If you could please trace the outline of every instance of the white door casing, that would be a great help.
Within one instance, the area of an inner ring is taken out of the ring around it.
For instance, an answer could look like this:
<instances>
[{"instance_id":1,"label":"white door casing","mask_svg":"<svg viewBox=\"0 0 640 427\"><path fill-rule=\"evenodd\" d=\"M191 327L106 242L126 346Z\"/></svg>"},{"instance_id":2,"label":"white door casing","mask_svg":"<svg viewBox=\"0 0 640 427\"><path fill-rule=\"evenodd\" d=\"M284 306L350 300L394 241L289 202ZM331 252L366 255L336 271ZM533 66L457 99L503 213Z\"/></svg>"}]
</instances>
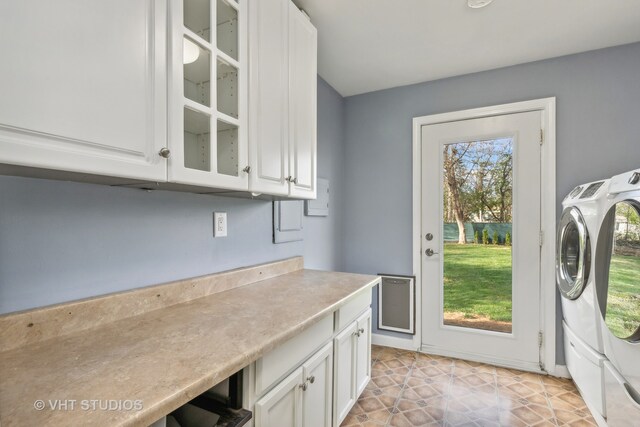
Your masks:
<instances>
[{"instance_id":1,"label":"white door casing","mask_svg":"<svg viewBox=\"0 0 640 427\"><path fill-rule=\"evenodd\" d=\"M540 229L540 150L541 112L535 111L426 125L422 127L422 231L421 236L431 232L434 237L432 241L422 240L422 350L466 357L475 356L532 370L539 369L540 355L538 343L538 333L540 329L540 248L539 243ZM511 334L444 325L442 285L443 269L442 220L442 191L443 185L442 154L445 144L495 139L502 137L513 137L513 180L514 184L513 205L513 330ZM429 248L435 251L436 255L429 257L423 253Z\"/></svg>"}]
</instances>

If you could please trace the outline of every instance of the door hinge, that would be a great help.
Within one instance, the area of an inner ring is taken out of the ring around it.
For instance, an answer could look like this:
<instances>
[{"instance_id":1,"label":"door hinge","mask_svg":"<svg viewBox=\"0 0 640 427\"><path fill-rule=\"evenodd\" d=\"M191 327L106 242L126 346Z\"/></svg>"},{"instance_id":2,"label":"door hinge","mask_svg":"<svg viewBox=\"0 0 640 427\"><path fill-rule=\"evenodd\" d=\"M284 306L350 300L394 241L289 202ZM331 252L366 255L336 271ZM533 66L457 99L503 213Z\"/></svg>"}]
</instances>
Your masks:
<instances>
[{"instance_id":1,"label":"door hinge","mask_svg":"<svg viewBox=\"0 0 640 427\"><path fill-rule=\"evenodd\" d=\"M539 246L542 247L544 242L544 233L541 229L539 232Z\"/></svg>"},{"instance_id":2,"label":"door hinge","mask_svg":"<svg viewBox=\"0 0 640 427\"><path fill-rule=\"evenodd\" d=\"M540 145L542 145L544 140L544 130L542 129L540 129Z\"/></svg>"},{"instance_id":3,"label":"door hinge","mask_svg":"<svg viewBox=\"0 0 640 427\"><path fill-rule=\"evenodd\" d=\"M538 333L538 344L539 348L542 348L543 342L543 333L544 332L540 331Z\"/></svg>"}]
</instances>

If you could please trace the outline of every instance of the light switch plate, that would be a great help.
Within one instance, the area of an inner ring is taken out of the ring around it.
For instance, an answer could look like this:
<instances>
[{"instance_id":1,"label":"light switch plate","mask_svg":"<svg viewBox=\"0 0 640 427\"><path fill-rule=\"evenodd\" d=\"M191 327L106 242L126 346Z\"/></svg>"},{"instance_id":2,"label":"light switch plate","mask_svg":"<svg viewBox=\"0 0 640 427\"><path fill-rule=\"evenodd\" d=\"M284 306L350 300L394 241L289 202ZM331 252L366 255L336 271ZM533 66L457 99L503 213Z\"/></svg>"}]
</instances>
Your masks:
<instances>
[{"instance_id":1,"label":"light switch plate","mask_svg":"<svg viewBox=\"0 0 640 427\"><path fill-rule=\"evenodd\" d=\"M214 237L227 237L227 212L214 212Z\"/></svg>"}]
</instances>

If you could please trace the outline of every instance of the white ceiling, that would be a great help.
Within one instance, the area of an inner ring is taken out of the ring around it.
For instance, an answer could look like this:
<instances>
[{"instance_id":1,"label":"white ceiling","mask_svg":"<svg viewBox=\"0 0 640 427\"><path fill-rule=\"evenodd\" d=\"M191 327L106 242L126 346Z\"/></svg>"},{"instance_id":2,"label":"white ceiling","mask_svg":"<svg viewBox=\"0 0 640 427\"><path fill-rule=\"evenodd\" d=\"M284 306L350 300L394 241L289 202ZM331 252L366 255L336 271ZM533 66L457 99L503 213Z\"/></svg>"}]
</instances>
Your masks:
<instances>
[{"instance_id":1,"label":"white ceiling","mask_svg":"<svg viewBox=\"0 0 640 427\"><path fill-rule=\"evenodd\" d=\"M640 41L640 0L496 0L484 9L469 9L466 0L295 0L296 4L307 12L318 29L319 41L319 74L344 96L497 68L606 47Z\"/></svg>"}]
</instances>

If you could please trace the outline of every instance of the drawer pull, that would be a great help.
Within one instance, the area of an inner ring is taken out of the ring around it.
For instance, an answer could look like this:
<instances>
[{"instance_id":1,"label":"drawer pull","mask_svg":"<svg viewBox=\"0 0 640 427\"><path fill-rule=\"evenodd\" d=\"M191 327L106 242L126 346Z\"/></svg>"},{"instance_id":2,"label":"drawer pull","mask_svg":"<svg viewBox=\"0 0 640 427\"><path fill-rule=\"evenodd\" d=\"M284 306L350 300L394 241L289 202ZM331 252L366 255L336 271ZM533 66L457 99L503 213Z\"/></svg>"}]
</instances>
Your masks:
<instances>
[{"instance_id":1,"label":"drawer pull","mask_svg":"<svg viewBox=\"0 0 640 427\"><path fill-rule=\"evenodd\" d=\"M308 382L312 384L315 382L315 376L311 376L307 378Z\"/></svg>"}]
</instances>

